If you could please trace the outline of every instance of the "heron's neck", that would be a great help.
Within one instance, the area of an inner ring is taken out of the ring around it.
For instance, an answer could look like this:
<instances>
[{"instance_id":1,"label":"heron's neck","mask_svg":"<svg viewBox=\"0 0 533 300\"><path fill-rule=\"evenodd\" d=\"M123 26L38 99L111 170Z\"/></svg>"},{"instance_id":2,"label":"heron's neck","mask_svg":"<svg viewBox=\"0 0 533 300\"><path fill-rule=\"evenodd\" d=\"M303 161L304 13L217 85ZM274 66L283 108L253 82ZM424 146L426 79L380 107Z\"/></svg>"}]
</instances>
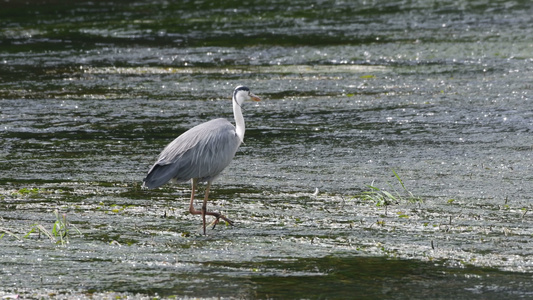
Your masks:
<instances>
[{"instance_id":1,"label":"heron's neck","mask_svg":"<svg viewBox=\"0 0 533 300\"><path fill-rule=\"evenodd\" d=\"M245 130L245 124L241 108L235 99L234 101L233 99L233 108L235 123L236 133L239 138L241 142L243 142Z\"/></svg>"}]
</instances>

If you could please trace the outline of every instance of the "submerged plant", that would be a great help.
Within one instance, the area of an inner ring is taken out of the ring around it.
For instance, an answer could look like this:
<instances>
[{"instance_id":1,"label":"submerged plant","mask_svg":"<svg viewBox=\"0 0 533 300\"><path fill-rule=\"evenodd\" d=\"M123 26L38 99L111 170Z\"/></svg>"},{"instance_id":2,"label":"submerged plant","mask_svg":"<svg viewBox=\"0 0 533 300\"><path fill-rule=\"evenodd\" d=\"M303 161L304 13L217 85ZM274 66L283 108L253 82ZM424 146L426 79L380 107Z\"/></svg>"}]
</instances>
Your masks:
<instances>
[{"instance_id":1,"label":"submerged plant","mask_svg":"<svg viewBox=\"0 0 533 300\"><path fill-rule=\"evenodd\" d=\"M15 238L18 240L21 240L21 238L17 236L17 235L10 231L4 228L0 228L0 238L1 240L4 236L6 234Z\"/></svg>"},{"instance_id":2,"label":"submerged plant","mask_svg":"<svg viewBox=\"0 0 533 300\"><path fill-rule=\"evenodd\" d=\"M40 234L44 234L53 242L57 244L64 245L68 244L70 232L73 230L81 235L81 233L74 225L70 224L67 220L66 214L59 214L58 210L55 210L54 213L56 220L54 223L51 231L48 230L43 226L39 224L34 224L28 233L23 237L28 237L32 233L36 231Z\"/></svg>"},{"instance_id":3,"label":"submerged plant","mask_svg":"<svg viewBox=\"0 0 533 300\"><path fill-rule=\"evenodd\" d=\"M39 193L43 192L44 190L37 188L22 188L12 193L12 195L17 196L31 196L33 197L39 195Z\"/></svg>"},{"instance_id":4,"label":"submerged plant","mask_svg":"<svg viewBox=\"0 0 533 300\"><path fill-rule=\"evenodd\" d=\"M374 202L378 207L384 206L386 207L390 205L396 204L400 204L401 202L416 203L422 203L423 201L420 197L412 195L414 194L406 188L402 180L395 170L391 169L399 183L402 188L403 192L402 193L398 192L390 183L387 184L391 187L392 191L388 191L371 185L367 185L370 189L370 191L365 191L360 195L355 197L361 198L361 200Z\"/></svg>"}]
</instances>

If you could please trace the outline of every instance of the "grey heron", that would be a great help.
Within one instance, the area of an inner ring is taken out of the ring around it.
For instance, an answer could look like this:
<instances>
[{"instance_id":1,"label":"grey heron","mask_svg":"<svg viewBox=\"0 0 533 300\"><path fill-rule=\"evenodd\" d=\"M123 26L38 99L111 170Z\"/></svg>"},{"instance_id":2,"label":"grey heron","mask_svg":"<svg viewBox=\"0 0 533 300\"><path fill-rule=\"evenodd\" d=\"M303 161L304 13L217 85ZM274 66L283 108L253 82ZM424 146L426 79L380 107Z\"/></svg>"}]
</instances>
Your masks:
<instances>
[{"instance_id":1,"label":"grey heron","mask_svg":"<svg viewBox=\"0 0 533 300\"><path fill-rule=\"evenodd\" d=\"M198 125L183 133L166 146L160 154L156 163L152 166L143 182L143 186L150 188L157 188L170 181L175 183L184 182L191 180L191 196L189 210L193 215L202 214L204 236L206 232L206 214L216 217L215 226L221 218L233 226L233 222L220 213L207 211L207 203L211 184L230 163L243 140L245 131L245 124L241 109L242 103L247 100L260 101L260 98L255 95L246 86L239 86L234 89L232 100L235 123L235 127L227 120L223 118L215 119ZM194 207L194 197L198 182L207 182L202 208L198 211Z\"/></svg>"}]
</instances>

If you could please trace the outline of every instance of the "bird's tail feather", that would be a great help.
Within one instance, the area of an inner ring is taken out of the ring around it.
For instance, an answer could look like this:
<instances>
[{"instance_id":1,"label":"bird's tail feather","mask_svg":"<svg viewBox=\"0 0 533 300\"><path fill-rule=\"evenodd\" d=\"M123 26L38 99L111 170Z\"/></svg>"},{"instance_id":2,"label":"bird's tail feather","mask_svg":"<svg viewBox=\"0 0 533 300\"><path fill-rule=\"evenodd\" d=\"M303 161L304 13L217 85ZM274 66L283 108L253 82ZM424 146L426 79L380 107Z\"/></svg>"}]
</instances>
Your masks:
<instances>
[{"instance_id":1,"label":"bird's tail feather","mask_svg":"<svg viewBox=\"0 0 533 300\"><path fill-rule=\"evenodd\" d=\"M157 164L152 167L147 176L143 180L143 186L150 188L156 188L163 185L173 178L175 173L173 165L161 165Z\"/></svg>"}]
</instances>

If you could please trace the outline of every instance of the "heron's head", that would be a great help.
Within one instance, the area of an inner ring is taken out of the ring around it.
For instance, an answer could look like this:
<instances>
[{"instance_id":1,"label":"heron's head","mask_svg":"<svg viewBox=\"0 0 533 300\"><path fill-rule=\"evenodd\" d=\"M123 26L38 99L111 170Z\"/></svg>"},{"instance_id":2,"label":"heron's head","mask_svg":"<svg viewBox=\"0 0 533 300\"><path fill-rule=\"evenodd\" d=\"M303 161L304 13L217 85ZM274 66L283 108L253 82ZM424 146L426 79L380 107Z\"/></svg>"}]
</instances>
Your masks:
<instances>
[{"instance_id":1,"label":"heron's head","mask_svg":"<svg viewBox=\"0 0 533 300\"><path fill-rule=\"evenodd\" d=\"M240 106L244 101L249 100L260 101L261 99L257 96L252 93L248 87L243 86L239 86L235 88L233 95L233 101L234 101Z\"/></svg>"}]
</instances>

